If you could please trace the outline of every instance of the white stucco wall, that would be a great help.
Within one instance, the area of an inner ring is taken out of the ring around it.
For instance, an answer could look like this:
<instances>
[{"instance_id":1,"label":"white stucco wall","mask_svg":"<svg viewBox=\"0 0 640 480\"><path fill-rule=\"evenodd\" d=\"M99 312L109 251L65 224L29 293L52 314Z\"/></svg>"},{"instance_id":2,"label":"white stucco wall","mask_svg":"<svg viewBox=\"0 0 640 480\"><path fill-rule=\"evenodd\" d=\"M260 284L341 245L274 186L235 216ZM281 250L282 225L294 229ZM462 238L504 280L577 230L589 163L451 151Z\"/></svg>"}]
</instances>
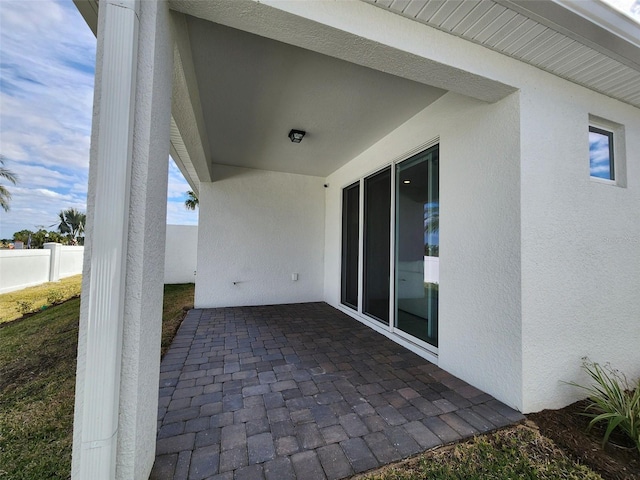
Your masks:
<instances>
[{"instance_id":1,"label":"white stucco wall","mask_svg":"<svg viewBox=\"0 0 640 480\"><path fill-rule=\"evenodd\" d=\"M603 364L609 362L632 379L640 376L640 246L640 110L557 79L548 78L541 88L522 91L522 276L524 409L530 411L564 406L585 394L563 383L567 381L587 382L587 377L580 370L581 356ZM625 130L627 187L603 184L589 179L588 120L590 114L624 125Z\"/></svg>"},{"instance_id":2,"label":"white stucco wall","mask_svg":"<svg viewBox=\"0 0 640 480\"><path fill-rule=\"evenodd\" d=\"M0 250L0 293L5 293L22 289L27 287L41 284L49 281L50 257L50 250L32 249L34 250Z\"/></svg>"},{"instance_id":3,"label":"white stucco wall","mask_svg":"<svg viewBox=\"0 0 640 480\"><path fill-rule=\"evenodd\" d=\"M195 275L197 263L197 247L198 227L193 225L167 225L165 251L164 280L164 284L195 283Z\"/></svg>"},{"instance_id":4,"label":"white stucco wall","mask_svg":"<svg viewBox=\"0 0 640 480\"><path fill-rule=\"evenodd\" d=\"M60 253L61 257L59 271L60 278L64 278L82 273L84 248L83 246L62 246Z\"/></svg>"},{"instance_id":5,"label":"white stucco wall","mask_svg":"<svg viewBox=\"0 0 640 480\"><path fill-rule=\"evenodd\" d=\"M51 250L43 249L28 250L0 250L0 293L5 293L44 283L50 281ZM193 283L195 279L197 252L197 237L198 227L189 225L167 225L165 259L164 267L165 271L164 284ZM59 263L59 277L64 278L82 273L84 246L70 246L62 245L58 251L60 256Z\"/></svg>"},{"instance_id":6,"label":"white stucco wall","mask_svg":"<svg viewBox=\"0 0 640 480\"><path fill-rule=\"evenodd\" d=\"M218 181L200 184L200 212L198 242L198 261L195 303L196 308L322 301L323 295L324 208L324 178L223 166L215 166L214 173ZM292 274L298 274L298 281L292 281Z\"/></svg>"},{"instance_id":7,"label":"white stucco wall","mask_svg":"<svg viewBox=\"0 0 640 480\"><path fill-rule=\"evenodd\" d=\"M325 252L325 300L340 308L341 208L341 189L393 160L404 158L407 153L431 139L440 137L440 261L439 366L519 409L521 403L521 367L519 218L519 95L514 94L495 104L488 104L455 94L449 93L364 152L328 178Z\"/></svg>"},{"instance_id":8,"label":"white stucco wall","mask_svg":"<svg viewBox=\"0 0 640 480\"><path fill-rule=\"evenodd\" d=\"M5 293L33 286L82 273L84 246L67 246L58 244L56 249L42 249L0 250L0 293ZM52 265L58 265L58 277L53 276L51 269ZM52 251L59 257L52 261Z\"/></svg>"}]
</instances>

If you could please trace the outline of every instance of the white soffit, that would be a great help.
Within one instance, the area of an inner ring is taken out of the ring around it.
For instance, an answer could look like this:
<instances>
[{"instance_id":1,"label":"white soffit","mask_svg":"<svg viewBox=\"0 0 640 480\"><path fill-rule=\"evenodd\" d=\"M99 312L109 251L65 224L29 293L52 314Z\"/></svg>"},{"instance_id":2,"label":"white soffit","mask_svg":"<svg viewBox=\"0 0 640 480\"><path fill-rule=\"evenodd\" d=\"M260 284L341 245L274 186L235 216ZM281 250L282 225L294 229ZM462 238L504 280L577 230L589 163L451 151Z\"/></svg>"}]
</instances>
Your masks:
<instances>
[{"instance_id":1,"label":"white soffit","mask_svg":"<svg viewBox=\"0 0 640 480\"><path fill-rule=\"evenodd\" d=\"M170 136L170 154L175 163L190 186L197 196L199 193L199 177L193 164L190 157L174 118L173 115L171 119Z\"/></svg>"},{"instance_id":2,"label":"white soffit","mask_svg":"<svg viewBox=\"0 0 640 480\"><path fill-rule=\"evenodd\" d=\"M563 78L640 108L640 25L611 8L597 1L578 1L471 0L364 0L379 7L489 48L537 67Z\"/></svg>"}]
</instances>

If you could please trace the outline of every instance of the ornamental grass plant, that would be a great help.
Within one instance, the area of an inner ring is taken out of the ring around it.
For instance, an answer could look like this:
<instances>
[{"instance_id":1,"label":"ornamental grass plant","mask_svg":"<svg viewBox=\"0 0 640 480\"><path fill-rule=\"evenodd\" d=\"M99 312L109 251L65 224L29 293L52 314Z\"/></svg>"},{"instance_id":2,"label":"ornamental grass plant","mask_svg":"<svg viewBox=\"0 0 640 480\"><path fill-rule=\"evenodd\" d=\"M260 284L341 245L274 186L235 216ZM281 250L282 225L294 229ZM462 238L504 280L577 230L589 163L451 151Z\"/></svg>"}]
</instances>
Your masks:
<instances>
[{"instance_id":1,"label":"ornamental grass plant","mask_svg":"<svg viewBox=\"0 0 640 480\"><path fill-rule=\"evenodd\" d=\"M625 375L608 365L603 366L583 358L583 368L595 383L587 387L573 382L570 384L585 390L588 394L589 403L584 414L591 418L587 429L593 428L596 424L605 423L606 429L603 438L603 446L608 442L611 435L617 429L630 439L640 455L640 377L634 385L629 382Z\"/></svg>"}]
</instances>

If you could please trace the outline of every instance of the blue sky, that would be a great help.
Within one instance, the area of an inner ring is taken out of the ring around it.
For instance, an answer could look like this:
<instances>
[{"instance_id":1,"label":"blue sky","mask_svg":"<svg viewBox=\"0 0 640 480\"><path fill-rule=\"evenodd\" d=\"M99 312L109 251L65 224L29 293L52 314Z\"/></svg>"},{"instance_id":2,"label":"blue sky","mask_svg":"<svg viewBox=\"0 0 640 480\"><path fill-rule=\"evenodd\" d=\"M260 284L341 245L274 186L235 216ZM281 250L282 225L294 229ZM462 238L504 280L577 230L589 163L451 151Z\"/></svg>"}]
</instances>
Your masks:
<instances>
[{"instance_id":1,"label":"blue sky","mask_svg":"<svg viewBox=\"0 0 640 480\"><path fill-rule=\"evenodd\" d=\"M8 186L12 195L11 209L7 214L0 209L0 238L11 238L13 233L25 229L33 230L42 225L48 227L55 222L59 211L73 207L86 212L86 200L91 127L96 39L78 12L71 0L0 0L0 152L5 158L5 166L20 176L18 186ZM197 224L197 213L184 209L185 192L190 188L175 165L170 161L168 194L169 200L167 216L168 223L181 224Z\"/></svg>"}]
</instances>

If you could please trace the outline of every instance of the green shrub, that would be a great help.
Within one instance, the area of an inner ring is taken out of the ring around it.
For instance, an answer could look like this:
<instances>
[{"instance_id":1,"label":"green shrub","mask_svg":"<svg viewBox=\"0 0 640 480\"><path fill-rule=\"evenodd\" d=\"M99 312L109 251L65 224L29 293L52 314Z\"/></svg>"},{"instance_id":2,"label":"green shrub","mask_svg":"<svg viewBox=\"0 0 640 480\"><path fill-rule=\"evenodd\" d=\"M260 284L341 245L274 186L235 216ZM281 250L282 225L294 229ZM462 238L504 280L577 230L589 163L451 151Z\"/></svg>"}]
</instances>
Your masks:
<instances>
[{"instance_id":1,"label":"green shrub","mask_svg":"<svg viewBox=\"0 0 640 480\"><path fill-rule=\"evenodd\" d=\"M580 385L572 382L571 384L588 392L590 403L586 408L585 415L591 418L588 428L591 429L596 423L605 422L607 426L603 439L603 447L607 442L612 432L617 428L630 438L640 453L640 378L632 388L625 375L607 365L603 367L587 359L583 359L583 367L595 383L589 386Z\"/></svg>"},{"instance_id":2,"label":"green shrub","mask_svg":"<svg viewBox=\"0 0 640 480\"><path fill-rule=\"evenodd\" d=\"M33 302L25 300L19 300L15 303L17 303L17 307L19 312L23 315L24 315L33 311Z\"/></svg>"}]
</instances>

